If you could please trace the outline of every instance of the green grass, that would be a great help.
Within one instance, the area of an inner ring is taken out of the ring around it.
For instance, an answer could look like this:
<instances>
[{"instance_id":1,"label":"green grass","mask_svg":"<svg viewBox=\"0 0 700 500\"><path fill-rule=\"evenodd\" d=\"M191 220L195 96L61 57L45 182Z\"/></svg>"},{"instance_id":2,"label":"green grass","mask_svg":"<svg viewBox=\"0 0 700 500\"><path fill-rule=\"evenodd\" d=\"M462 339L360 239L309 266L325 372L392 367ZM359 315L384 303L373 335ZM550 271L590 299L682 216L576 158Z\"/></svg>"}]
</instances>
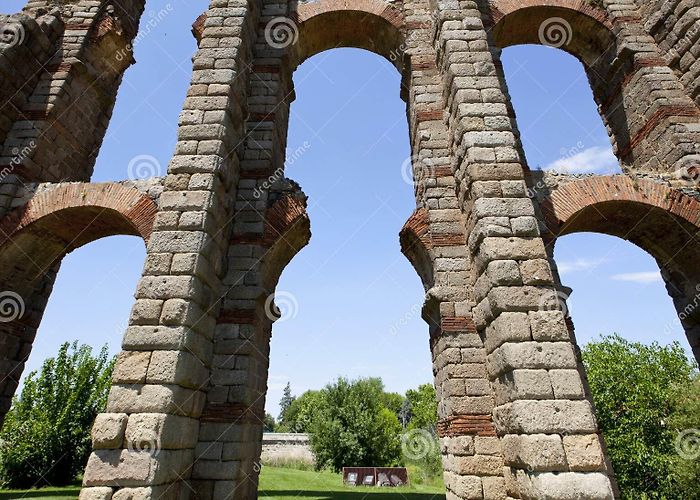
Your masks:
<instances>
[{"instance_id":1,"label":"green grass","mask_svg":"<svg viewBox=\"0 0 700 500\"><path fill-rule=\"evenodd\" d=\"M440 487L419 485L395 488L359 487L346 487L342 485L341 475L330 472L301 471L297 470L263 466L260 480L259 499L272 500L361 500L370 495L376 500L445 500L444 489Z\"/></svg>"},{"instance_id":2,"label":"green grass","mask_svg":"<svg viewBox=\"0 0 700 500\"><path fill-rule=\"evenodd\" d=\"M28 499L37 498L44 500L73 500L78 497L80 490L80 483L78 482L71 485L63 487L47 487L38 489L20 490L0 490L0 500Z\"/></svg>"},{"instance_id":3,"label":"green grass","mask_svg":"<svg viewBox=\"0 0 700 500\"><path fill-rule=\"evenodd\" d=\"M419 485L396 488L354 487L343 487L341 475L329 472L316 472L263 466L260 481L259 498L267 500L363 500L369 494L375 500L445 500L443 487ZM51 487L27 490L0 490L0 500L7 500L40 498L44 500L76 500L80 490L80 483L65 487Z\"/></svg>"}]
</instances>

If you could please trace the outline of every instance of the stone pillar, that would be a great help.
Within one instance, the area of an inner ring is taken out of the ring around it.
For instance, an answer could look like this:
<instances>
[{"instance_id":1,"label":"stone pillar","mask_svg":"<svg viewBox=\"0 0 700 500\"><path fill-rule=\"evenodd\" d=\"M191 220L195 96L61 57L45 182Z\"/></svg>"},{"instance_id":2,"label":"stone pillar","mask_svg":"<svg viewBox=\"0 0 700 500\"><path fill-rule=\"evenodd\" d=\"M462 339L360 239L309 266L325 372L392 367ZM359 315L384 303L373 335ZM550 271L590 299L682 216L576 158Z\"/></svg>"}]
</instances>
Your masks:
<instances>
[{"instance_id":1,"label":"stone pillar","mask_svg":"<svg viewBox=\"0 0 700 500\"><path fill-rule=\"evenodd\" d=\"M266 1L261 2L261 10L252 47L253 59L248 77L247 114L243 121L246 133L240 145L242 158L235 205L236 215L227 252L227 270L224 279L225 292L215 331L212 372L206 405L202 416L196 463L193 476L201 496L216 498L255 498L257 493L265 401L269 363L269 346L275 309L273 303L275 286L284 266L298 250L308 242L308 220L304 220L305 198L298 188L284 178L284 162L289 109L293 96L289 63L285 57L287 46L273 47L268 44L265 33L270 20L289 15L287 2Z\"/></svg>"},{"instance_id":2,"label":"stone pillar","mask_svg":"<svg viewBox=\"0 0 700 500\"><path fill-rule=\"evenodd\" d=\"M497 50L491 46L478 5L473 1L440 2L436 42L444 77L452 146L457 164L456 174L462 206L467 218L468 245L473 256L475 306L473 313L476 329L484 340L488 375L496 393L496 407L493 412L496 433L500 436L506 467L506 486L508 495L515 498L567 498L573 493L589 499L613 499L612 472L606 469L592 405L584 392L574 344L566 326L560 304L555 299L557 290L540 233L535 208L527 193L521 148L518 142Z\"/></svg>"},{"instance_id":3,"label":"stone pillar","mask_svg":"<svg viewBox=\"0 0 700 500\"><path fill-rule=\"evenodd\" d=\"M696 2L676 0L659 0L651 1L637 0L645 30L654 38L660 49L668 66L680 75L680 80L689 96L694 99L696 105L700 106L700 10Z\"/></svg>"},{"instance_id":4,"label":"stone pillar","mask_svg":"<svg viewBox=\"0 0 700 500\"><path fill-rule=\"evenodd\" d=\"M397 54L396 61L407 66L403 68L413 155L411 159L418 207L401 232L401 248L421 277L426 291L426 302L423 309L423 316L429 327L438 409L438 432L443 458L444 478L448 499L488 499L505 497L503 460L492 420L495 396L486 373L486 352L472 320L473 296L471 289L472 260L467 246L466 223L460 207L454 172L454 157L450 148L443 92L443 77L437 67L437 55L432 45L434 12L427 1L404 2L406 31L405 53Z\"/></svg>"},{"instance_id":5,"label":"stone pillar","mask_svg":"<svg viewBox=\"0 0 700 500\"><path fill-rule=\"evenodd\" d=\"M44 70L35 72L21 84L9 108L14 119L0 124L0 144L0 165L13 165L12 169L26 180L58 182L69 180L88 181L109 121L123 73L133 60L130 45L136 34L145 0L121 2L117 8L111 0L81 0L59 6L46 0L28 2L23 14L14 17L9 26L19 28L16 19L27 34L18 37L18 45L5 50L11 55L22 54L26 44L36 56L28 58L27 71L38 65ZM9 57L9 64L17 63L17 57ZM22 75L24 60L18 66ZM35 17L34 23L28 16Z\"/></svg>"},{"instance_id":6,"label":"stone pillar","mask_svg":"<svg viewBox=\"0 0 700 500\"><path fill-rule=\"evenodd\" d=\"M180 495L212 498L213 492L188 485L193 472L200 417L206 402L213 352L213 340L220 303L236 185L239 174L242 131L250 53L257 17L256 6L244 0L212 0L194 64L192 83L181 115L176 151L170 165L148 251L144 273L137 290L135 304L116 367L106 413L99 416L93 429L93 452L87 465L81 498L123 498L135 495L151 498L176 498ZM223 472L228 477L234 477L236 463L194 469L199 475ZM231 493L218 492L223 497Z\"/></svg>"},{"instance_id":7,"label":"stone pillar","mask_svg":"<svg viewBox=\"0 0 700 500\"><path fill-rule=\"evenodd\" d=\"M692 94L680 81L654 39L645 29L637 6L625 0L605 0L604 4L613 27L615 43L590 66L589 75L601 109L614 136L616 153L623 165L624 170L631 173L643 171L665 173L681 172L700 163L700 107L691 99Z\"/></svg>"}]
</instances>

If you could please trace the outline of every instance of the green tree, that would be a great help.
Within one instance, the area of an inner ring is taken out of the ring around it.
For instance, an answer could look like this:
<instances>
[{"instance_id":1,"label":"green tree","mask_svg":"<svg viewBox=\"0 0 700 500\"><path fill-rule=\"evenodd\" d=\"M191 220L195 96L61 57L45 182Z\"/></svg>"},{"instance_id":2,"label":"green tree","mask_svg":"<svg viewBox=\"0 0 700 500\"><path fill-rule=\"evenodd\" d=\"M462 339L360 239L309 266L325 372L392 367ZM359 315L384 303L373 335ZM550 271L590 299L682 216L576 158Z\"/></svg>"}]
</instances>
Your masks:
<instances>
[{"instance_id":1,"label":"green tree","mask_svg":"<svg viewBox=\"0 0 700 500\"><path fill-rule=\"evenodd\" d=\"M676 392L676 399L674 403L676 410L671 416L668 423L669 427L675 434L674 446L677 452L674 465L672 469L674 474L673 479L675 483L674 488L678 498L688 499L693 498L700 498L700 377L696 376L688 390L680 390Z\"/></svg>"},{"instance_id":2,"label":"green tree","mask_svg":"<svg viewBox=\"0 0 700 500\"><path fill-rule=\"evenodd\" d=\"M283 391L283 396L280 401L279 405L280 409L279 421L284 422L286 418L285 414L288 410L293 402L295 398L292 396L290 383L288 382L285 387Z\"/></svg>"},{"instance_id":3,"label":"green tree","mask_svg":"<svg viewBox=\"0 0 700 500\"><path fill-rule=\"evenodd\" d=\"M385 407L384 389L381 380L376 378L361 379L351 382L344 378L339 378L336 382L325 387L321 392L315 417L311 426L311 444L316 456L318 468L329 468L339 472L344 466L391 466L401 464L401 449L400 434L402 429L395 412Z\"/></svg>"},{"instance_id":4,"label":"green tree","mask_svg":"<svg viewBox=\"0 0 700 500\"><path fill-rule=\"evenodd\" d=\"M91 449L90 433L92 424L97 414L105 408L114 360L109 360L106 345L96 357L88 345L62 344L56 357L47 359L39 372L31 372L26 379L20 396L15 398L6 418L0 437L0 478L5 487L16 488L49 485L64 485L73 481L83 470Z\"/></svg>"},{"instance_id":5,"label":"green tree","mask_svg":"<svg viewBox=\"0 0 700 500\"><path fill-rule=\"evenodd\" d=\"M679 343L661 347L657 342L649 346L626 341L616 334L586 345L582 353L601 431L604 436L622 494L624 499L667 499L698 498L698 495L686 496L678 492L683 473L689 474L692 468L684 468L674 444L678 433L671 425L693 425L697 428L697 413L690 419L680 417L688 412L686 405L687 395L693 393L693 379L695 375L695 364L689 361ZM697 483L699 477L695 474L692 480Z\"/></svg>"},{"instance_id":6,"label":"green tree","mask_svg":"<svg viewBox=\"0 0 700 500\"><path fill-rule=\"evenodd\" d=\"M271 414L267 413L266 413L264 418L263 423L264 432L276 432L277 424L274 418Z\"/></svg>"},{"instance_id":7,"label":"green tree","mask_svg":"<svg viewBox=\"0 0 700 500\"><path fill-rule=\"evenodd\" d=\"M285 413L285 419L280 422L278 430L281 432L286 432L305 433L309 432L312 422L315 417L320 398L322 397L320 391L307 391L300 396L294 399Z\"/></svg>"},{"instance_id":8,"label":"green tree","mask_svg":"<svg viewBox=\"0 0 700 500\"><path fill-rule=\"evenodd\" d=\"M422 384L415 390L408 390L406 394L406 399L408 400L410 411L410 421L408 427L410 429L418 429L435 430L438 418L437 411L437 401L435 389L432 384Z\"/></svg>"}]
</instances>

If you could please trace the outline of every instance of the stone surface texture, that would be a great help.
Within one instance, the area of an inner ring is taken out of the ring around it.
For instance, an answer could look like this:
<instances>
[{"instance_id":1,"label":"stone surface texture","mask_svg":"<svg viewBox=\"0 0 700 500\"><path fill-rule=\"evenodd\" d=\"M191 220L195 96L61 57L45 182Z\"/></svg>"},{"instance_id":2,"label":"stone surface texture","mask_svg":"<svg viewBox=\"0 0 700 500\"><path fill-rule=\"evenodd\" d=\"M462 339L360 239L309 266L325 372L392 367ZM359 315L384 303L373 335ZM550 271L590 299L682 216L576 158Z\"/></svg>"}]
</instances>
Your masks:
<instances>
[{"instance_id":1,"label":"stone surface texture","mask_svg":"<svg viewBox=\"0 0 700 500\"><path fill-rule=\"evenodd\" d=\"M180 116L177 145L164 178L101 184L89 182L124 70L133 62L131 51L145 0L30 0L20 15L0 16L0 25L24 32L21 42L0 42L0 288L20 296L25 307L14 320L0 322L0 415L9 408L63 256L72 250L101 237L117 234L141 235L148 248L105 413L97 418L92 433L94 450L86 468L81 499L256 499L276 283L284 268L311 237L305 197L299 185L283 176L294 69L308 58L331 47L360 47L386 57L400 72L409 125L416 208L399 235L402 251L415 268L425 287L424 315L439 404L439 431L448 499L613 499L619 495L598 427L566 302L569 290L562 285L552 253L557 237L574 232L597 231L625 238L655 256L696 356L700 356L700 94L700 5L697 0L213 0L192 27L198 41L191 84ZM579 176L531 171L526 164L500 60L500 49L523 42L555 45L581 59L624 174L612 176ZM289 43L271 43L270 32L281 19L294 29ZM549 37L552 21L564 27L564 43Z\"/></svg>"}]
</instances>

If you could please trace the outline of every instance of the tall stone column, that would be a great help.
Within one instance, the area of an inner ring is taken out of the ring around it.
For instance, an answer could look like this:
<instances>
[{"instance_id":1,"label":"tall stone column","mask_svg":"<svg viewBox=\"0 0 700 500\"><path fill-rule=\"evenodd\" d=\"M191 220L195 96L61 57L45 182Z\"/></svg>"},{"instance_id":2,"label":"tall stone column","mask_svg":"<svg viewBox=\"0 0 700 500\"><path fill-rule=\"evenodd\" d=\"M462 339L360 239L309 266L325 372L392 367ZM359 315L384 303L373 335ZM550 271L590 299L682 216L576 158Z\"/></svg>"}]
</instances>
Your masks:
<instances>
[{"instance_id":1,"label":"tall stone column","mask_svg":"<svg viewBox=\"0 0 700 500\"><path fill-rule=\"evenodd\" d=\"M225 291L223 284L236 185L239 176L243 118L247 112L245 101L251 50L258 13L256 4L241 0L213 0L208 11L194 65L192 81L181 116L176 151L169 168L148 250L144 272L137 289L135 304L117 363L106 412L98 417L93 429L93 452L86 468L81 498L141 497L150 498L177 498L181 495L211 499L213 492L190 486L201 415L206 401L213 351L212 344L221 298Z\"/></svg>"},{"instance_id":2,"label":"tall stone column","mask_svg":"<svg viewBox=\"0 0 700 500\"><path fill-rule=\"evenodd\" d=\"M613 497L612 472L606 469L595 417L589 396L585 393L574 344L566 326L553 275L539 230L538 215L527 191L522 154L497 51L492 45L483 24L479 6L473 1L444 2L438 3L437 51L441 56L440 66L445 78L451 144L456 160L461 205L467 217L468 243L472 254L475 302L473 313L476 329L484 340L487 355L486 368L496 395L496 405L493 414L496 431L500 439L506 466L506 486L508 495L515 498L568 498L574 492L583 498L606 499Z\"/></svg>"}]
</instances>

